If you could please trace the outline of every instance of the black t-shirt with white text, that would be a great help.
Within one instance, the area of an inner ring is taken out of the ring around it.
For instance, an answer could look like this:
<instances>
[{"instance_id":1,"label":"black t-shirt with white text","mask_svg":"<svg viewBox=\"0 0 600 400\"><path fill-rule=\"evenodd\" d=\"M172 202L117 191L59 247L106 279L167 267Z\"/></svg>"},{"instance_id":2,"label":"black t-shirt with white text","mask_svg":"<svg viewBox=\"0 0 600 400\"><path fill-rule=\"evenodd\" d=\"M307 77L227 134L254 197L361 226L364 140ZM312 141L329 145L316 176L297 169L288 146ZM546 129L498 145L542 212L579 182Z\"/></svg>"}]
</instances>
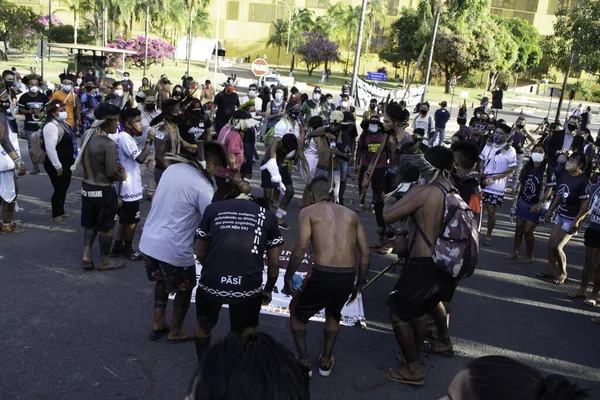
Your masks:
<instances>
[{"instance_id":1,"label":"black t-shirt with white text","mask_svg":"<svg viewBox=\"0 0 600 400\"><path fill-rule=\"evenodd\" d=\"M538 202L541 198L540 193L546 189L542 187L542 183L546 169L546 165L541 165L536 168L535 166L527 170L524 170L520 178L521 187L520 192L520 198L528 203L533 204Z\"/></svg>"},{"instance_id":2,"label":"black t-shirt with white text","mask_svg":"<svg viewBox=\"0 0 600 400\"><path fill-rule=\"evenodd\" d=\"M247 199L234 199L212 203L206 209L196 236L200 239L209 241L198 289L215 301L225 304L241 303L252 297L261 295L264 265L264 251L283 245L284 240L279 230L276 217L272 212Z\"/></svg>"},{"instance_id":3,"label":"black t-shirt with white text","mask_svg":"<svg viewBox=\"0 0 600 400\"><path fill-rule=\"evenodd\" d=\"M22 95L18 101L18 107L27 110L39 109L42 113L44 111L45 105L49 102L49 98L43 93L39 92L33 97L30 92L27 92ZM40 119L34 115L30 114L25 114L25 119L26 121L24 127L25 131L37 131L39 128Z\"/></svg>"}]
</instances>

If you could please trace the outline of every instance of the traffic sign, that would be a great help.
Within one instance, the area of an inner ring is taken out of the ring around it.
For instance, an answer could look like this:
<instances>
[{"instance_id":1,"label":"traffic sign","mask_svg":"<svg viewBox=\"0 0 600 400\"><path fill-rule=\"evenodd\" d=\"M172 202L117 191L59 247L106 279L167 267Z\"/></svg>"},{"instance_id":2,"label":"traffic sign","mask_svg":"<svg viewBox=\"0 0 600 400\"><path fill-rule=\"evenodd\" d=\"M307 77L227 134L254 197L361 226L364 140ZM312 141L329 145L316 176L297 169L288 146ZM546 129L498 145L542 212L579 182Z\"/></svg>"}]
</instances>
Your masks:
<instances>
[{"instance_id":1,"label":"traffic sign","mask_svg":"<svg viewBox=\"0 0 600 400\"><path fill-rule=\"evenodd\" d=\"M367 72L367 76L366 78L367 80L380 81L386 81L387 79L387 73L371 72Z\"/></svg>"},{"instance_id":2,"label":"traffic sign","mask_svg":"<svg viewBox=\"0 0 600 400\"><path fill-rule=\"evenodd\" d=\"M268 64L266 60L261 58L257 58L251 65L251 70L255 76L259 77L264 75L267 74L268 70Z\"/></svg>"}]
</instances>

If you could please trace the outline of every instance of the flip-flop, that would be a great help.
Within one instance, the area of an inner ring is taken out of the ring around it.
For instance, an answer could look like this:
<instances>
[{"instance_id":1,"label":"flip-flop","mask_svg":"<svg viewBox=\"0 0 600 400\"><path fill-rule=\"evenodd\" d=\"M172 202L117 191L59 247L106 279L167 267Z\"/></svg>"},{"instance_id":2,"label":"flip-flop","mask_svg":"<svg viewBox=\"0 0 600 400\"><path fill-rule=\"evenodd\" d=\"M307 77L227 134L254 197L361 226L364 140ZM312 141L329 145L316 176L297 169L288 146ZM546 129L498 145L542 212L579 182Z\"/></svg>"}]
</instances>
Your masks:
<instances>
[{"instance_id":1,"label":"flip-flop","mask_svg":"<svg viewBox=\"0 0 600 400\"><path fill-rule=\"evenodd\" d=\"M194 338L194 334L195 333L191 332L185 338L177 339L168 339L168 342L171 344L175 344L192 341Z\"/></svg>"},{"instance_id":2,"label":"flip-flop","mask_svg":"<svg viewBox=\"0 0 600 400\"><path fill-rule=\"evenodd\" d=\"M391 380L395 382L401 383L414 386L422 386L426 383L425 382L424 378L423 378L419 380L410 380L406 378L400 374L395 370L391 368L388 368L385 373L387 377Z\"/></svg>"},{"instance_id":3,"label":"flip-flop","mask_svg":"<svg viewBox=\"0 0 600 400\"><path fill-rule=\"evenodd\" d=\"M592 306L596 306L597 302L597 300L593 299L591 299L587 298L584 302L585 305Z\"/></svg>"},{"instance_id":4,"label":"flip-flop","mask_svg":"<svg viewBox=\"0 0 600 400\"><path fill-rule=\"evenodd\" d=\"M92 270L96 267L95 266L92 260L85 261L83 260L82 259L81 264L82 269L87 270Z\"/></svg>"},{"instance_id":5,"label":"flip-flop","mask_svg":"<svg viewBox=\"0 0 600 400\"><path fill-rule=\"evenodd\" d=\"M583 298L587 297L583 294L579 294L576 292L571 292L567 294L567 297L571 299L576 299Z\"/></svg>"},{"instance_id":6,"label":"flip-flop","mask_svg":"<svg viewBox=\"0 0 600 400\"><path fill-rule=\"evenodd\" d=\"M553 283L557 285L564 285L564 284L567 279L567 278L558 278L554 280Z\"/></svg>"},{"instance_id":7,"label":"flip-flop","mask_svg":"<svg viewBox=\"0 0 600 400\"><path fill-rule=\"evenodd\" d=\"M151 330L153 331L148 335L148 339L152 341L156 341L163 337L164 335L169 333L170 329L170 327L168 327L158 331Z\"/></svg>"},{"instance_id":8,"label":"flip-flop","mask_svg":"<svg viewBox=\"0 0 600 400\"><path fill-rule=\"evenodd\" d=\"M448 358L453 358L454 354L453 348L442 351L436 351L435 347L435 343L432 341L425 341L423 345L423 352L429 354L433 355L437 355Z\"/></svg>"},{"instance_id":9,"label":"flip-flop","mask_svg":"<svg viewBox=\"0 0 600 400\"><path fill-rule=\"evenodd\" d=\"M535 259L533 258L529 259L521 258L519 259L519 263L524 264L531 264L535 262Z\"/></svg>"},{"instance_id":10,"label":"flip-flop","mask_svg":"<svg viewBox=\"0 0 600 400\"><path fill-rule=\"evenodd\" d=\"M487 237L483 240L483 244L488 247L492 245L492 239L488 237Z\"/></svg>"},{"instance_id":11,"label":"flip-flop","mask_svg":"<svg viewBox=\"0 0 600 400\"><path fill-rule=\"evenodd\" d=\"M519 255L517 254L508 254L503 257L507 260L515 260L519 259Z\"/></svg>"},{"instance_id":12,"label":"flip-flop","mask_svg":"<svg viewBox=\"0 0 600 400\"><path fill-rule=\"evenodd\" d=\"M108 271L121 269L125 267L125 266L124 262L121 261L117 261L113 266L108 268L104 268L98 267L97 270L102 271Z\"/></svg>"},{"instance_id":13,"label":"flip-flop","mask_svg":"<svg viewBox=\"0 0 600 400\"><path fill-rule=\"evenodd\" d=\"M546 272L541 272L536 274L536 277L546 279L556 279L556 276L548 273Z\"/></svg>"}]
</instances>

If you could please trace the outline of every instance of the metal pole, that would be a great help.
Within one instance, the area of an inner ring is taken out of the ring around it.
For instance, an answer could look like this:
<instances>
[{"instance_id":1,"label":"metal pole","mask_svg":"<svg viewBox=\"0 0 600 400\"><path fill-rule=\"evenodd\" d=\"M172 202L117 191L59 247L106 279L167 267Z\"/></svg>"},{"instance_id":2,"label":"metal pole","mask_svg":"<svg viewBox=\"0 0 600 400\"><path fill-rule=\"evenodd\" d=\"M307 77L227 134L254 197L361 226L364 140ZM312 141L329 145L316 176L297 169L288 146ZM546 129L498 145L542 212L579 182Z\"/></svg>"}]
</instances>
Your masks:
<instances>
[{"instance_id":1,"label":"metal pole","mask_svg":"<svg viewBox=\"0 0 600 400\"><path fill-rule=\"evenodd\" d=\"M452 88L451 105L450 110L450 114L452 113L453 105L453 101L455 93L455 86L454 84Z\"/></svg>"},{"instance_id":2,"label":"metal pole","mask_svg":"<svg viewBox=\"0 0 600 400\"><path fill-rule=\"evenodd\" d=\"M217 11L216 30L215 51L215 55L214 76L214 83L216 86L217 82L217 68L218 60L219 38L219 31L220 11L220 7L221 1L217 1Z\"/></svg>"},{"instance_id":3,"label":"metal pole","mask_svg":"<svg viewBox=\"0 0 600 400\"><path fill-rule=\"evenodd\" d=\"M367 0L362 0L361 11L359 23L357 41L355 51L353 70L350 91L350 95L354 95L354 90L357 83L360 56L362 41L362 37L364 25L365 15L367 7Z\"/></svg>"},{"instance_id":4,"label":"metal pole","mask_svg":"<svg viewBox=\"0 0 600 400\"><path fill-rule=\"evenodd\" d=\"M424 90L421 98L421 102L424 102L429 82L431 68L434 50L435 43L440 16L441 11L442 1L440 0L437 7L435 19L432 36L429 53L428 62L426 73L425 86L425 90Z\"/></svg>"},{"instance_id":5,"label":"metal pole","mask_svg":"<svg viewBox=\"0 0 600 400\"><path fill-rule=\"evenodd\" d=\"M292 20L292 12L290 7L288 6L289 15L288 22L288 33L286 51L286 66L288 62L288 60L289 49L290 43L291 26Z\"/></svg>"},{"instance_id":6,"label":"metal pole","mask_svg":"<svg viewBox=\"0 0 600 400\"><path fill-rule=\"evenodd\" d=\"M145 31L145 46L144 61L143 72L143 76L146 77L147 68L148 56L148 41L149 19L149 0L146 0Z\"/></svg>"},{"instance_id":7,"label":"metal pole","mask_svg":"<svg viewBox=\"0 0 600 400\"><path fill-rule=\"evenodd\" d=\"M562 105L563 100L567 84L568 78L571 68L573 60L574 54L573 47L571 47L567 69L565 74L561 91L560 96L558 102L556 114L555 118L555 122L559 122Z\"/></svg>"},{"instance_id":8,"label":"metal pole","mask_svg":"<svg viewBox=\"0 0 600 400\"><path fill-rule=\"evenodd\" d=\"M552 98L553 98L552 94L553 92L551 88L550 99L550 103L548 109L547 118L549 118L549 116L552 104Z\"/></svg>"},{"instance_id":9,"label":"metal pole","mask_svg":"<svg viewBox=\"0 0 600 400\"><path fill-rule=\"evenodd\" d=\"M191 51L192 37L192 30L193 14L193 10L189 10L190 14L189 19L189 30L188 34L187 53L187 67L186 76L190 76Z\"/></svg>"}]
</instances>

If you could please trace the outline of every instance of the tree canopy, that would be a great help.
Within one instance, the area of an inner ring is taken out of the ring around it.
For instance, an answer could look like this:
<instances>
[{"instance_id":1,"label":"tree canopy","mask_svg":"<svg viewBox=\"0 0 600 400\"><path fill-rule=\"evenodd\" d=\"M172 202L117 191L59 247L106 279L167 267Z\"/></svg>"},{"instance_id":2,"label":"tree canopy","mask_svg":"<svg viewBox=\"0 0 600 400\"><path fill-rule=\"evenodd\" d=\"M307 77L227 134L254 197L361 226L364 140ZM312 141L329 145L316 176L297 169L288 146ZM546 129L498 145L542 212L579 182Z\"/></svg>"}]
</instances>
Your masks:
<instances>
[{"instance_id":1,"label":"tree canopy","mask_svg":"<svg viewBox=\"0 0 600 400\"><path fill-rule=\"evenodd\" d=\"M35 42L44 26L38 21L39 17L30 7L19 5L6 0L0 0L0 39L4 44L4 51L0 51L0 57L6 60L9 47L15 49L24 50L29 49L35 46Z\"/></svg>"},{"instance_id":2,"label":"tree canopy","mask_svg":"<svg viewBox=\"0 0 600 400\"><path fill-rule=\"evenodd\" d=\"M301 56L302 61L306 63L308 74L311 76L315 68L324 63L326 64L339 60L339 56L338 43L329 40L319 33L313 32L306 32L303 36L303 41L298 46L296 51Z\"/></svg>"}]
</instances>

